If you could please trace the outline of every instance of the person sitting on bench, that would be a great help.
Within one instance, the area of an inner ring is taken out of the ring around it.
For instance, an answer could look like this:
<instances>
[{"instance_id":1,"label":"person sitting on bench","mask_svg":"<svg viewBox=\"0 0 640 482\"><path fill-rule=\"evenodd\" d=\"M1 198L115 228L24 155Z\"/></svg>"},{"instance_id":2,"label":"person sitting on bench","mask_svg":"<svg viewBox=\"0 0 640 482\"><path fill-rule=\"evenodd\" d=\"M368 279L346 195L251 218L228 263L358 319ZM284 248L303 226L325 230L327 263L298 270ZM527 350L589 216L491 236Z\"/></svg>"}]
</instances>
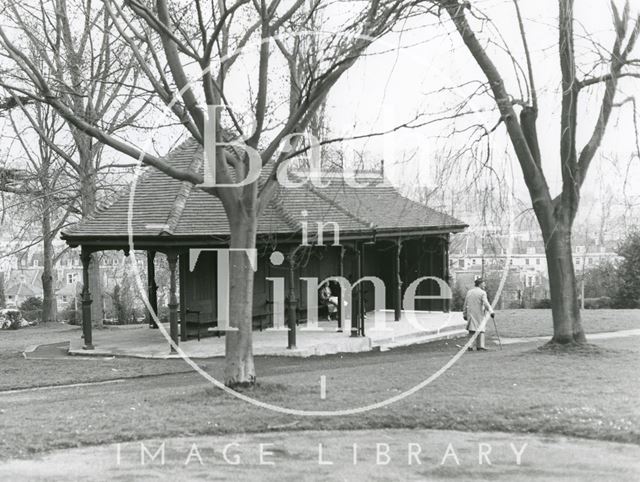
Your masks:
<instances>
[{"instance_id":1,"label":"person sitting on bench","mask_svg":"<svg viewBox=\"0 0 640 482\"><path fill-rule=\"evenodd\" d=\"M326 306L327 310L327 321L331 321L333 320L332 316L337 313L338 307L338 296L333 296L329 284L325 284L320 292L320 300L322 305Z\"/></svg>"}]
</instances>

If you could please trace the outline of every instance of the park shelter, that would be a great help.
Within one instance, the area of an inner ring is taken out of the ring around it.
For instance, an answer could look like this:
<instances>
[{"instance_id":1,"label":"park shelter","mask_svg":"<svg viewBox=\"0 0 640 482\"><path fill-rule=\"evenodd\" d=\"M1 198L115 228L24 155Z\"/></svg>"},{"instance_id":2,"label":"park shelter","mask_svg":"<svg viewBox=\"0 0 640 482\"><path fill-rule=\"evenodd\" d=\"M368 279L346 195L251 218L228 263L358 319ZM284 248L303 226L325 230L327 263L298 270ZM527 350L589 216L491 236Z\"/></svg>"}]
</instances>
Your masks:
<instances>
[{"instance_id":1,"label":"park shelter","mask_svg":"<svg viewBox=\"0 0 640 482\"><path fill-rule=\"evenodd\" d=\"M432 276L449 281L448 247L450 235L465 229L466 225L453 217L402 196L381 174L357 176L358 183L368 182L367 187L355 187L339 172L331 172L324 179L326 187L318 187L309 182L293 187L278 185L275 194L259 220L257 235L258 262L254 278L253 322L254 329L264 329L273 325L274 315L279 308L273 298L270 278L284 278L288 308L287 321L291 327L304 320L308 301L303 277L316 277L320 280L333 276L341 276L353 282L365 276L378 276L386 286L384 307L394 310L396 321L401 317L403 290L418 277ZM108 250L147 251L148 300L153 310L157 313L157 289L154 260L158 252L167 256L170 272L169 320L171 337L177 343L190 337L190 327L202 325L216 326L217 306L216 253L207 249L226 248L229 243L229 227L221 201L188 182L174 179L153 168L149 168L110 204L99 209L90 217L64 231L61 237L72 247L80 247L83 266L83 328L85 348L92 349L91 316L91 295L89 291L88 274L91 253ZM354 288L351 308L353 336L364 336L364 314L373 308L373 288L363 281ZM164 161L179 169L202 170L202 147L190 139L171 151ZM277 250L287 256L303 244L303 226L307 226L307 247L296 263L272 264L270 255ZM416 310L448 310L447 300L423 299L416 302ZM438 295L441 289L433 280L419 284L417 295ZM194 267L189 264L190 250L203 249ZM323 227L323 244L316 243L318 222ZM337 224L339 239L335 239Z\"/></svg>"}]
</instances>

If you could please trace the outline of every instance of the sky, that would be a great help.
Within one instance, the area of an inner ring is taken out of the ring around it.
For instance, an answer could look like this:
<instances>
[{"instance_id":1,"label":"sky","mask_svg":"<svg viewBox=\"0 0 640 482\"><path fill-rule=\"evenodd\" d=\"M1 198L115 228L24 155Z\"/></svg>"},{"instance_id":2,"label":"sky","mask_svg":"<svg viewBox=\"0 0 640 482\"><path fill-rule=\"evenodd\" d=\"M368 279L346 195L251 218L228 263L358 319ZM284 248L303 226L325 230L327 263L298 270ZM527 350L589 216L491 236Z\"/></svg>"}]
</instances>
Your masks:
<instances>
[{"instance_id":1,"label":"sky","mask_svg":"<svg viewBox=\"0 0 640 482\"><path fill-rule=\"evenodd\" d=\"M434 17L416 22L408 33L388 36L375 46L379 49L395 49L385 55L367 58L360 62L336 88L330 97L331 126L337 131L381 131L389 128L389 112L399 124L420 113L437 113L456 105L470 92L469 88L450 89L466 82L484 77L448 19L443 16L441 23ZM557 4L555 0L520 0L531 55L539 102L538 128L544 168L552 193L557 194L560 188L559 146L560 78L558 53ZM640 183L623 180L640 180L640 162L638 158L632 106L630 104L614 111L600 151L593 163L583 190L582 215L594 214L591 200L614 192L619 203L623 196L633 199L640 194ZM409 130L360 143L358 147L370 150L373 156L386 157L385 173L398 185L421 183L434 185L434 162L453 146L462 145L468 140L468 133L450 137L451 123L444 122L415 130ZM592 45L599 42L609 50L613 42L612 15L608 1L577 1L575 16L577 69L585 71L596 63ZM478 36L487 45L489 37L506 46L525 70L523 49L512 0L481 0L472 3L482 9L495 25L486 25ZM510 148L504 126L500 125L491 136L491 166L498 171L513 176L515 193L523 200L527 195L519 168ZM592 131L602 95L602 87L598 86L580 94L578 149L582 148ZM491 130L498 121L492 99L486 94L474 98L465 111L475 111L466 122L481 124ZM522 98L511 60L499 47L489 46L489 51L506 81L509 92L516 98ZM625 79L620 82L619 100L640 91L640 80ZM632 2L632 13L640 13L640 2ZM460 178L451 179L452 185L460 185ZM635 47L635 58L640 57L640 46Z\"/></svg>"},{"instance_id":2,"label":"sky","mask_svg":"<svg viewBox=\"0 0 640 482\"><path fill-rule=\"evenodd\" d=\"M442 17L426 16L410 20L397 28L404 32L390 34L376 42L367 56L359 60L332 90L327 102L328 137L350 136L389 130L418 116L421 121L452 117L453 109L479 86L484 77L460 39L451 22L443 11ZM373 162L384 159L385 175L407 194L440 188L444 197L437 202L449 206L471 188L488 186L526 200L527 194L517 162L513 156L503 123L495 128L499 118L493 101L488 94L473 96L455 119L433 123L418 129L404 129L385 135L339 145L347 153L360 152ZM544 168L553 194L558 193L560 185L559 150L560 77L557 47L557 0L519 0L531 53L540 108L538 126ZM626 200L640 202L640 165L632 107L629 103L613 113L603 144L586 179L580 217L598 216L598 200L613 198L619 212ZM524 54L512 0L476 0L471 3L493 21L478 27L478 36L485 45L505 79L509 92L516 98L525 98L522 73L518 75L507 50L524 69ZM597 61L593 45L611 46L613 39L610 4L606 1L576 0L576 49L578 69L588 71ZM599 85L580 94L578 146L583 146L591 133L603 92ZM255 87L244 81L255 76L256 62L248 55L240 59L229 95L241 99ZM175 136L165 136L166 130L159 129L155 134L130 135L129 139L144 148L162 154L170 148ZM475 149L452 161L452 153L468 145L473 131L466 128L477 124L488 130L495 129L490 136L475 144ZM618 100L640 92L640 79L622 79ZM340 19L338 14L319 26L320 33L333 31ZM272 65L274 84L287 66L276 60ZM640 13L640 1L632 0L632 17ZM359 2L339 2L337 8L351 9ZM105 150L105 155L129 163L129 159ZM487 158L489 168L477 168ZM640 58L640 44L632 57ZM174 119L156 119L159 125ZM616 1L622 10L622 1Z\"/></svg>"}]
</instances>

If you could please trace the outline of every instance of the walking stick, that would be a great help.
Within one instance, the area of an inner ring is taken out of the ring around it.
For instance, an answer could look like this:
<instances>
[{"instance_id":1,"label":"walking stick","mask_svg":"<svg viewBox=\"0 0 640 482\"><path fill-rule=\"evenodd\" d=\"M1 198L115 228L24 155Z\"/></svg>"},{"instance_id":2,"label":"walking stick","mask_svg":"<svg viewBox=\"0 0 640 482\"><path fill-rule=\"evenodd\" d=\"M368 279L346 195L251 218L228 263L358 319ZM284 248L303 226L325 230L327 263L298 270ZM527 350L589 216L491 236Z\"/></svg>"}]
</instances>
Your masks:
<instances>
[{"instance_id":1,"label":"walking stick","mask_svg":"<svg viewBox=\"0 0 640 482\"><path fill-rule=\"evenodd\" d=\"M498 331L497 326L495 319L495 317L492 317L493 322L495 331L498 339L499 343L500 350L502 350L502 348L501 339Z\"/></svg>"}]
</instances>

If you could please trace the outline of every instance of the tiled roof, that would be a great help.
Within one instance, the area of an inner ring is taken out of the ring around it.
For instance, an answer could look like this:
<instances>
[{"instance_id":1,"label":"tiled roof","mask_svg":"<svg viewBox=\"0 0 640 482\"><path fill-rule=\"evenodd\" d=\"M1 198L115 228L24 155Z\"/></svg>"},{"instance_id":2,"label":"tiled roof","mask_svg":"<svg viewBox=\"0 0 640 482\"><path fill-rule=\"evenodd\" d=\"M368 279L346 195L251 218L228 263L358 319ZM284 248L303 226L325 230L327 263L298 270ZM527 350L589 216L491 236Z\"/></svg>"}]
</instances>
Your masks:
<instances>
[{"instance_id":1,"label":"tiled roof","mask_svg":"<svg viewBox=\"0 0 640 482\"><path fill-rule=\"evenodd\" d=\"M303 186L294 188L279 186L274 197L259 220L258 234L275 234L300 232L301 222L306 221L312 226L318 221L337 223L341 233L369 233L373 230L402 232L443 228L458 232L467 226L462 221L405 198L386 182L363 188L350 187L341 177L330 176L330 186L319 188L307 183ZM148 168L136 183L131 211L129 209L131 187L125 189L110 206L100 209L92 216L65 230L61 236L66 240L122 238L128 236L128 217L131 212L131 225L134 237L177 236L195 236L199 237L228 236L229 228L222 204L218 199L185 181L176 180L153 168ZM165 160L178 168L202 171L202 149L194 140L188 140L172 152Z\"/></svg>"},{"instance_id":2,"label":"tiled roof","mask_svg":"<svg viewBox=\"0 0 640 482\"><path fill-rule=\"evenodd\" d=\"M5 293L6 296L27 297L36 296L36 290L31 286L24 282L19 282L10 285L6 288Z\"/></svg>"}]
</instances>

